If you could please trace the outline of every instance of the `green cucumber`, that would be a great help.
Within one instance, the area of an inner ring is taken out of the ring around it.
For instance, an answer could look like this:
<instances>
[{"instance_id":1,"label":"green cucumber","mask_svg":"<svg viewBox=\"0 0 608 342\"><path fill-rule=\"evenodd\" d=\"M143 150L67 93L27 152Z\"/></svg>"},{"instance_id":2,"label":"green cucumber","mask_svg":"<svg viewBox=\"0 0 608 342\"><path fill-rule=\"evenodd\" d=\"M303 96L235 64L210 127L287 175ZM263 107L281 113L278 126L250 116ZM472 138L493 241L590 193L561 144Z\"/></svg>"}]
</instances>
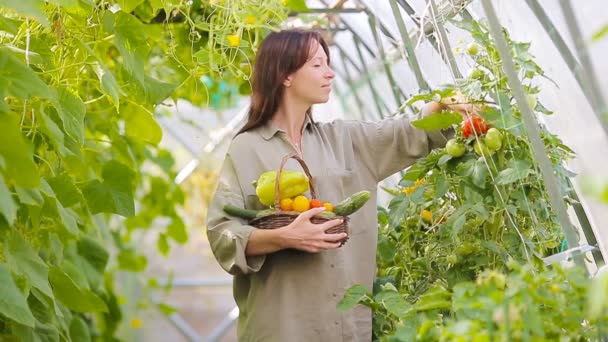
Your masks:
<instances>
[{"instance_id":1,"label":"green cucumber","mask_svg":"<svg viewBox=\"0 0 608 342\"><path fill-rule=\"evenodd\" d=\"M239 208L229 204L224 206L223 210L229 215L245 219L252 219L256 218L260 211L256 210L240 208Z\"/></svg>"},{"instance_id":2,"label":"green cucumber","mask_svg":"<svg viewBox=\"0 0 608 342\"><path fill-rule=\"evenodd\" d=\"M333 212L328 211L324 211L319 214L316 215L318 216L328 218L332 218L338 216Z\"/></svg>"},{"instance_id":3,"label":"green cucumber","mask_svg":"<svg viewBox=\"0 0 608 342\"><path fill-rule=\"evenodd\" d=\"M341 216L347 216L352 214L358 210L370 199L371 195L370 191L361 191L356 193L345 199L336 205L334 207L334 214Z\"/></svg>"}]
</instances>

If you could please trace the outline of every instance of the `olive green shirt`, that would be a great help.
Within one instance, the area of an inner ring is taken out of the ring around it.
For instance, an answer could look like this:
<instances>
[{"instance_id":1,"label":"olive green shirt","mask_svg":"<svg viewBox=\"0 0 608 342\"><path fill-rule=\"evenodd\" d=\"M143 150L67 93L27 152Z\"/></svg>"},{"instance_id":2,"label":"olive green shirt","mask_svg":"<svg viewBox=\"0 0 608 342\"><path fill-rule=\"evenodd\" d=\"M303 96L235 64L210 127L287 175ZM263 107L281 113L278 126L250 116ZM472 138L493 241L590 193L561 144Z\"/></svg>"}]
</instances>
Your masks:
<instances>
[{"instance_id":1,"label":"olive green shirt","mask_svg":"<svg viewBox=\"0 0 608 342\"><path fill-rule=\"evenodd\" d=\"M349 218L350 238L342 248L315 253L292 250L284 250L263 256L247 257L245 251L249 236L255 228L236 218L228 216L221 210L225 204L261 210L252 182L263 172L278 169L283 156L296 151L283 131L270 124L238 135L231 142L220 173L218 186L209 208L207 233L213 253L223 269L234 275L233 293L240 312L237 329L239 341L289 342L304 341L371 341L372 315L370 309L361 306L346 312L337 312L337 305L347 289L356 284L363 284L371 290L376 272L377 215L376 203L377 185L383 179L409 166L433 148L446 145L446 137L438 131L429 133L413 128L405 117L391 118L376 122L347 121L339 120L328 123L313 123L307 116L302 133L302 156L310 170L320 200L335 203L358 191L367 190L372 193L371 200ZM302 170L296 160L291 159L284 169Z\"/></svg>"}]
</instances>

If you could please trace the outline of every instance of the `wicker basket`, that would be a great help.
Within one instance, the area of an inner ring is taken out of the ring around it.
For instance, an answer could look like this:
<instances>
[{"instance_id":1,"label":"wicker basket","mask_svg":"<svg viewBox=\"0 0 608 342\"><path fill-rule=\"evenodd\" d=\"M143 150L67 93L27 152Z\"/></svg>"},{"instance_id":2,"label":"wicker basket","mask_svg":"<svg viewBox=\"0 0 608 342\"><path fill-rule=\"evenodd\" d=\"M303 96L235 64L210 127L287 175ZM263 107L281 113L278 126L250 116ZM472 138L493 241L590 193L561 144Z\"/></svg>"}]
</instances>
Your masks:
<instances>
[{"instance_id":1,"label":"wicker basket","mask_svg":"<svg viewBox=\"0 0 608 342\"><path fill-rule=\"evenodd\" d=\"M277 212L250 220L248 224L257 228L266 229L275 229L288 225L296 219L301 213L292 211L277 211ZM290 153L282 159L277 175L275 189L275 208L280 210L280 175L287 161L292 158L299 162L309 180L310 190L312 199L317 199L317 195L313 183L313 179L307 166L303 160L299 156L294 153ZM348 239L349 232L348 225L349 218L346 216L327 217L316 215L311 218L311 222L315 224L320 224L329 221L339 219L343 220L342 224L333 227L327 230L326 233L347 233L346 237L340 241L342 246Z\"/></svg>"}]
</instances>

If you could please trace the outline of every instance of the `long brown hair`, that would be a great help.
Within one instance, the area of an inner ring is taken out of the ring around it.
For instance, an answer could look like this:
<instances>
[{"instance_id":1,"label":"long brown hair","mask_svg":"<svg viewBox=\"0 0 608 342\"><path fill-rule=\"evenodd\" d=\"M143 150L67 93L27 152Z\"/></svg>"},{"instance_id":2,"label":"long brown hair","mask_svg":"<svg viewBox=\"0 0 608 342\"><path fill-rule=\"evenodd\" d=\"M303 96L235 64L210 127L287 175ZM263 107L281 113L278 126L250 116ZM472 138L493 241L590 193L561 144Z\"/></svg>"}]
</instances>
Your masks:
<instances>
[{"instance_id":1,"label":"long brown hair","mask_svg":"<svg viewBox=\"0 0 608 342\"><path fill-rule=\"evenodd\" d=\"M270 120L277 110L284 93L284 80L303 66L309 58L311 44L315 41L323 48L329 60L329 48L319 32L296 29L291 29L271 33L265 38L257 52L253 75L251 102L247 122L237 134L262 126ZM311 116L310 107L307 111L307 115Z\"/></svg>"}]
</instances>

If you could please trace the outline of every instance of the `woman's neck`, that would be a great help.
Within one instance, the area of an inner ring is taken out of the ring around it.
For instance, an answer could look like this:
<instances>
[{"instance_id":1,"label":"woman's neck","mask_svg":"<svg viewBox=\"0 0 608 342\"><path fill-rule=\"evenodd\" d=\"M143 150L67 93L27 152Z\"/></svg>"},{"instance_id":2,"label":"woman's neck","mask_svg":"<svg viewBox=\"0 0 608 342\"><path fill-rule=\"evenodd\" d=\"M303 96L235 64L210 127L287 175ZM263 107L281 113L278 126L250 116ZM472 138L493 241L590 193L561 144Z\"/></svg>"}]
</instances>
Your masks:
<instances>
[{"instance_id":1,"label":"woman's neck","mask_svg":"<svg viewBox=\"0 0 608 342\"><path fill-rule=\"evenodd\" d=\"M306 111L310 108L310 104L304 103L299 103L295 101L283 101L275 114L271 120L275 126L285 131L291 140L295 143L299 144L301 138L303 125L306 117Z\"/></svg>"}]
</instances>

